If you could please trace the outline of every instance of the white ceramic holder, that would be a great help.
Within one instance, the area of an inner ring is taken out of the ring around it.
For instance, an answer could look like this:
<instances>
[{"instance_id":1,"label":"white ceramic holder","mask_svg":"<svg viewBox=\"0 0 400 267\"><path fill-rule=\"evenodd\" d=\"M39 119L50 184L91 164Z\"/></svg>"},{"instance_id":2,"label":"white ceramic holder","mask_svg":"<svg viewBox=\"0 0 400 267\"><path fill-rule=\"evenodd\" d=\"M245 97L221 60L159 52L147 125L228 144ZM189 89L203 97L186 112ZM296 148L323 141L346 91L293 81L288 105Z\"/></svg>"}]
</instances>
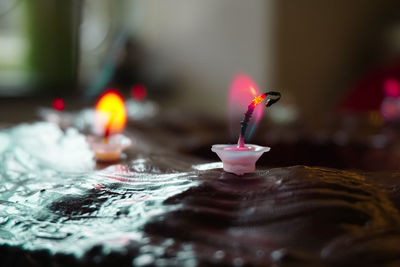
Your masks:
<instances>
[{"instance_id":1,"label":"white ceramic holder","mask_svg":"<svg viewBox=\"0 0 400 267\"><path fill-rule=\"evenodd\" d=\"M87 136L86 139L90 146L93 151L97 161L106 162L116 161L120 159L122 152L132 144L132 142L130 138L121 134L116 134L108 137L107 142L105 142L103 137L95 136Z\"/></svg>"},{"instance_id":2,"label":"white ceramic holder","mask_svg":"<svg viewBox=\"0 0 400 267\"><path fill-rule=\"evenodd\" d=\"M242 175L246 173L250 173L255 171L255 166L256 162L261 156L264 152L268 152L270 149L270 147L266 147L255 145L249 144L245 144L244 148L240 148L236 145L217 144L212 146L211 150L217 154L223 163L223 167L224 171L238 175Z\"/></svg>"}]
</instances>

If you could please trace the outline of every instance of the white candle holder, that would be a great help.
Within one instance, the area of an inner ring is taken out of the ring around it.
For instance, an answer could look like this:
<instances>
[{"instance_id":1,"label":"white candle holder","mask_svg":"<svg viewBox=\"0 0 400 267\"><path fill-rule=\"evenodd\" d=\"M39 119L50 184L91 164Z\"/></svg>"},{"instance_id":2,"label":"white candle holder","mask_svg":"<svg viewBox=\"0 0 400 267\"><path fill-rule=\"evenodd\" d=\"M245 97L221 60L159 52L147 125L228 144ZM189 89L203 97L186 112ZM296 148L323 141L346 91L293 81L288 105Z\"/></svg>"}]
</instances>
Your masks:
<instances>
[{"instance_id":1,"label":"white candle holder","mask_svg":"<svg viewBox=\"0 0 400 267\"><path fill-rule=\"evenodd\" d=\"M251 144L247 144L242 148L235 145L216 144L212 146L211 150L217 154L223 163L223 167L224 171L238 175L242 175L246 173L250 173L255 171L255 167L256 161L260 158L262 154L269 151L271 147L265 147Z\"/></svg>"},{"instance_id":2,"label":"white candle holder","mask_svg":"<svg viewBox=\"0 0 400 267\"><path fill-rule=\"evenodd\" d=\"M87 136L86 139L94 153L97 161L106 162L118 161L120 159L122 152L130 146L131 146L132 142L130 138L121 134L116 134L108 137L107 140L103 137L97 136Z\"/></svg>"}]
</instances>

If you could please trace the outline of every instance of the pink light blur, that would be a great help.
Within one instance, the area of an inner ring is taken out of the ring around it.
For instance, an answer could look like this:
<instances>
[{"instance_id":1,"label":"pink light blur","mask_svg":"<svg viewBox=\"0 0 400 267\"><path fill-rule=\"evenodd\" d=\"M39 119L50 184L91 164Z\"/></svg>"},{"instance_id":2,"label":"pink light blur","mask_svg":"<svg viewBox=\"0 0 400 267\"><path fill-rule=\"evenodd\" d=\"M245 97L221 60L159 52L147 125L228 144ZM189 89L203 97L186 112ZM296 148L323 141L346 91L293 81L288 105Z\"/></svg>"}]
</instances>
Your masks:
<instances>
[{"instance_id":1,"label":"pink light blur","mask_svg":"<svg viewBox=\"0 0 400 267\"><path fill-rule=\"evenodd\" d=\"M147 91L145 86L140 84L135 84L137 85L133 85L131 89L131 97L136 100L138 101L142 101L146 98L147 94Z\"/></svg>"},{"instance_id":2,"label":"pink light blur","mask_svg":"<svg viewBox=\"0 0 400 267\"><path fill-rule=\"evenodd\" d=\"M400 97L400 84L396 79L390 78L384 81L384 91L386 96L396 98Z\"/></svg>"},{"instance_id":3,"label":"pink light blur","mask_svg":"<svg viewBox=\"0 0 400 267\"><path fill-rule=\"evenodd\" d=\"M400 111L398 100L396 99L390 98L386 98L388 99L383 100L381 107L381 113L383 117L387 120L397 120L399 117L399 109Z\"/></svg>"},{"instance_id":4,"label":"pink light blur","mask_svg":"<svg viewBox=\"0 0 400 267\"><path fill-rule=\"evenodd\" d=\"M240 122L243 118L243 114L247 111L248 106L256 96L260 95L261 93L256 83L247 75L242 72L234 77L229 90L228 103L228 111L229 121L232 138L238 138L239 133L240 129ZM264 109L263 105L258 105L255 109L251 120L249 126L249 133L248 137L250 137L255 128L258 124L263 115Z\"/></svg>"}]
</instances>

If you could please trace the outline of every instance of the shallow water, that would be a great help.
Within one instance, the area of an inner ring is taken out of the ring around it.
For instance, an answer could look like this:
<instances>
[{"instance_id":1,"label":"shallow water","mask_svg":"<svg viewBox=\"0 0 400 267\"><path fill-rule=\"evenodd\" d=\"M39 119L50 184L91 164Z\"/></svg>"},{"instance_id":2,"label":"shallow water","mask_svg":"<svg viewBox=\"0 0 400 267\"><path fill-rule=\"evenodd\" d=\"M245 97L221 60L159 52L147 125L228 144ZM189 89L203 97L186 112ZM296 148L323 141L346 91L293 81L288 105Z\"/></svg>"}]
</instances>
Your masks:
<instances>
[{"instance_id":1,"label":"shallow water","mask_svg":"<svg viewBox=\"0 0 400 267\"><path fill-rule=\"evenodd\" d=\"M400 261L400 172L370 173L301 166L260 170L240 177L221 171L221 163L215 163L192 165L188 158L183 159L174 155L130 154L127 161L101 170L95 170L90 157L75 157L68 153L57 155L65 148L63 138L70 138L67 143L74 147L73 143L81 140L79 134L73 132L69 137L53 131L53 138L42 138L43 145L17 140L12 136L15 131L0 132L0 265L38 266L51 263L58 266L87 265L117 266L146 265L170 266L217 265L235 265L318 266L325 265L356 266L398 265ZM20 130L18 137L28 139L35 135ZM70 168L76 159L77 166L84 167L81 161L88 160L88 168ZM52 161L69 158L70 163L51 165ZM49 153L38 153L38 146Z\"/></svg>"},{"instance_id":2,"label":"shallow water","mask_svg":"<svg viewBox=\"0 0 400 267\"><path fill-rule=\"evenodd\" d=\"M81 144L81 136L75 132L73 136L58 131L52 124L25 125L4 131L0 135L0 226L0 244L21 246L28 250L46 249L53 253L73 254L79 257L95 246L101 244L106 252L124 247L133 241L145 246L146 241L141 230L144 224L152 217L175 209L179 205L171 206L162 205L163 201L197 184L193 179L196 170L188 168L186 172L174 170L172 162L164 162L170 170L161 169L151 164L151 159L139 157L124 165L114 165L102 170L95 170L87 147L77 147ZM66 155L72 151L63 144L85 151L78 156ZM34 138L39 133L50 135L40 141ZM38 151L39 146L45 149L53 146L51 153ZM53 161L69 161L67 164L52 165ZM82 162L88 163L87 168L82 168ZM58 158L54 158L54 153L59 153ZM72 172L74 161L76 171Z\"/></svg>"},{"instance_id":3,"label":"shallow water","mask_svg":"<svg viewBox=\"0 0 400 267\"><path fill-rule=\"evenodd\" d=\"M31 250L45 248L53 252L72 253L79 256L96 245L104 245L106 249L124 246L133 240L142 243L143 239L141 228L150 217L170 211L176 207L162 205L163 201L197 184L193 179L195 172L167 173L142 172L143 163L138 164L134 162L130 165L115 165L103 170L83 173L67 173L41 168L37 170L33 166L27 171L5 168L1 172L0 181L1 185L0 200L1 233L0 242L12 245L21 245L26 249ZM7 166L16 166L12 162L7 162Z\"/></svg>"}]
</instances>

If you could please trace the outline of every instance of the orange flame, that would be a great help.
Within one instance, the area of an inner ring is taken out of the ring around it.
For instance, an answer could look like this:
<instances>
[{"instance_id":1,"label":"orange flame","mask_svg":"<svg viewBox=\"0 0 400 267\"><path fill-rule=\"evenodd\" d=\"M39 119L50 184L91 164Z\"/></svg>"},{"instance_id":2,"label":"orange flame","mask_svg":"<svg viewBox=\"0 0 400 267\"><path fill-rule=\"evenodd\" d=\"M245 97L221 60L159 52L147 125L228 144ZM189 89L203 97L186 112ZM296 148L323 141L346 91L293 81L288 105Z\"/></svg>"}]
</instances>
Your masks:
<instances>
[{"instance_id":1,"label":"orange flame","mask_svg":"<svg viewBox=\"0 0 400 267\"><path fill-rule=\"evenodd\" d=\"M95 110L95 118L94 129L96 134L103 135L106 139L110 134L114 134L122 132L125 126L127 121L126 110L123 99L119 93L113 90L109 90L102 95L99 99L96 105Z\"/></svg>"}]
</instances>

